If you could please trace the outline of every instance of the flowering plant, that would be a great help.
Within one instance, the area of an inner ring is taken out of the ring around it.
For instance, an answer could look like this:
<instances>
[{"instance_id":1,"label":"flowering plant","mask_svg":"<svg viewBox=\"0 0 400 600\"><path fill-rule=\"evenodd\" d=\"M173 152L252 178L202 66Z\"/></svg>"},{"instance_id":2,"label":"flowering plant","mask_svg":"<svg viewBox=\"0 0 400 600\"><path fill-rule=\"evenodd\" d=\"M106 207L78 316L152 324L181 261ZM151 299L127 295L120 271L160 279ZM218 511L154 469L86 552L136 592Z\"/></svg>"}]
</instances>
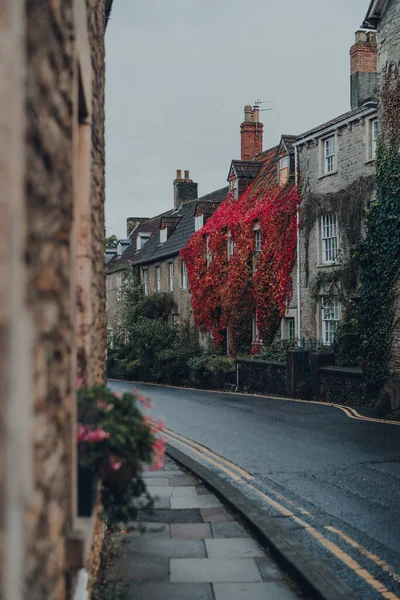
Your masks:
<instances>
[{"instance_id":1,"label":"flowering plant","mask_svg":"<svg viewBox=\"0 0 400 600\"><path fill-rule=\"evenodd\" d=\"M148 507L152 502L142 478L143 464L151 465L152 470L162 469L166 439L163 434L165 423L160 420L155 422L146 414L146 410L151 407L151 400L138 394L134 391L120 395L103 386L97 386L89 390L79 389L78 394L78 419L77 436L79 465L92 468L101 484L101 498L106 519L111 524L135 519L139 508Z\"/></svg>"}]
</instances>

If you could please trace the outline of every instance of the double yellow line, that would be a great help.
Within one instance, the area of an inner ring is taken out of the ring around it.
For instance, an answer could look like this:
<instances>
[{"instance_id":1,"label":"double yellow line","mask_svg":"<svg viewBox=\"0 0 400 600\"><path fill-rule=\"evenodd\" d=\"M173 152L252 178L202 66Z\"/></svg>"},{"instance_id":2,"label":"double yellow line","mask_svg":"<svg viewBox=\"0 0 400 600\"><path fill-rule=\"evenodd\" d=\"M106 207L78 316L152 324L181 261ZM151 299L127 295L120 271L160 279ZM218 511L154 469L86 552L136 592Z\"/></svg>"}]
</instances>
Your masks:
<instances>
[{"instance_id":1,"label":"double yellow line","mask_svg":"<svg viewBox=\"0 0 400 600\"><path fill-rule=\"evenodd\" d=\"M317 530L308 522L294 514L293 510L288 509L277 501L259 490L250 483L254 481L252 474L212 451L208 448L168 429L165 430L171 440L187 449L202 459L225 473L230 479L261 499L283 516L287 517L300 526L336 558L344 564L386 600L400 600L400 598L386 588L383 583L374 577L347 553ZM338 529L330 526L325 526L324 529L337 537L379 567L395 581L400 582L400 576L396 574L391 566L376 555L371 553L361 545ZM272 492L275 496L307 517L313 518L309 512L300 507L295 507L293 503L280 494ZM341 410L345 408L337 405ZM350 418L358 418L356 415ZM359 417L364 420L361 414Z\"/></svg>"}]
</instances>

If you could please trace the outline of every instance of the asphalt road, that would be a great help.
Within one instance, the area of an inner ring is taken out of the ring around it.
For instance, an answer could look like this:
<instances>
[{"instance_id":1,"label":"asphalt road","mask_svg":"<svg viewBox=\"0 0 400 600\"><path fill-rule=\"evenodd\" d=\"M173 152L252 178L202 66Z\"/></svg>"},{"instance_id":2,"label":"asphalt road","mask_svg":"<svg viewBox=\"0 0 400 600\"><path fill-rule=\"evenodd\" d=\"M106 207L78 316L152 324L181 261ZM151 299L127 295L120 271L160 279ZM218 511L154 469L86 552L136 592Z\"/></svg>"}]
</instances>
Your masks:
<instances>
[{"instance_id":1,"label":"asphalt road","mask_svg":"<svg viewBox=\"0 0 400 600\"><path fill-rule=\"evenodd\" d=\"M300 544L304 544L330 567L340 579L349 585L360 600L387 598L393 600L400 598L400 426L351 419L344 412L329 406L284 401L275 399L137 384L139 391L151 397L155 406L152 410L153 417L163 417L171 430L205 446L254 475L254 486L303 519L349 556L376 581L385 588L386 592L368 583L366 574L361 577L353 563L348 565L324 547L302 527L286 518L285 523ZM110 386L119 391L132 388L132 384L125 382L110 382Z\"/></svg>"}]
</instances>

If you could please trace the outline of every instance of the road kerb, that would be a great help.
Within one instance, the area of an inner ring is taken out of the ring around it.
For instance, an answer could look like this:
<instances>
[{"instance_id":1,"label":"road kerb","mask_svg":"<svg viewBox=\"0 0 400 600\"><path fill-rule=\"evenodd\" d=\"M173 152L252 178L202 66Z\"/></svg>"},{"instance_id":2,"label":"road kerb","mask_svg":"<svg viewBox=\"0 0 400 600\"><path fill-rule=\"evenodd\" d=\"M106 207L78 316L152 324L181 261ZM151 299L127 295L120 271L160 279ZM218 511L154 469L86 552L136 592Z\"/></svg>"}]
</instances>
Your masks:
<instances>
[{"instance_id":1,"label":"road kerb","mask_svg":"<svg viewBox=\"0 0 400 600\"><path fill-rule=\"evenodd\" d=\"M292 575L306 592L312 593L314 598L318 600L355 600L355 596L351 589L337 579L335 575L306 548L299 545L281 525L273 518L266 516L262 508L231 484L199 462L168 443L166 452L171 458L189 470L207 484L226 504L234 509L250 526L260 540L269 548L276 558Z\"/></svg>"}]
</instances>

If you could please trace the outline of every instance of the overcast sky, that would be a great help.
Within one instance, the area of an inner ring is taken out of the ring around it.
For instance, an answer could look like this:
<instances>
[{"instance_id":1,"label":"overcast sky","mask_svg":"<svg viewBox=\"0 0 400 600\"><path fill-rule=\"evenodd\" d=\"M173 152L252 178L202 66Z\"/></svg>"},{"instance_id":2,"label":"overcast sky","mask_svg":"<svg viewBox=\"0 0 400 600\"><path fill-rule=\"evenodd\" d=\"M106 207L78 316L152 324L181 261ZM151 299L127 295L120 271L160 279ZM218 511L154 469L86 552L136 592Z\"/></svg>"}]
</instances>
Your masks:
<instances>
[{"instance_id":1,"label":"overcast sky","mask_svg":"<svg viewBox=\"0 0 400 600\"><path fill-rule=\"evenodd\" d=\"M115 0L106 35L107 68L106 105L106 215L107 235L125 236L125 221L128 216L153 216L173 207L172 183L177 169L189 169L192 179L199 183L199 196L225 186L231 159L240 158L240 125L245 104L254 104L256 99L272 100L273 111L261 112L261 120L264 124L264 150L277 144L281 134L299 134L350 109L349 49L368 8L369 0L198 0L156 0L141 2L133 0Z\"/></svg>"}]
</instances>

